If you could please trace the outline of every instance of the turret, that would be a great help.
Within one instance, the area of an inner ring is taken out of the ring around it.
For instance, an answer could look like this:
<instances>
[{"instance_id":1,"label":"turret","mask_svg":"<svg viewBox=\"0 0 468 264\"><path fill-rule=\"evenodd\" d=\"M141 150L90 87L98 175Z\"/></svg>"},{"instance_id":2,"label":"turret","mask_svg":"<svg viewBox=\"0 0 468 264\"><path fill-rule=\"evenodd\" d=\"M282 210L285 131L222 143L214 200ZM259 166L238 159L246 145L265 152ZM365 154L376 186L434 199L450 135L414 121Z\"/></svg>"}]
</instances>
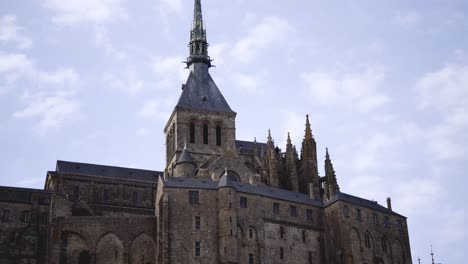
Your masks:
<instances>
[{"instance_id":1,"label":"turret","mask_svg":"<svg viewBox=\"0 0 468 264\"><path fill-rule=\"evenodd\" d=\"M336 193L340 192L340 189L338 184L337 181L336 175L330 157L328 150L326 147L325 172L326 181L325 186L325 199L330 200Z\"/></svg>"},{"instance_id":2,"label":"turret","mask_svg":"<svg viewBox=\"0 0 468 264\"><path fill-rule=\"evenodd\" d=\"M192 177L195 175L196 165L192 158L190 151L185 146L176 164L175 165L173 176L176 177Z\"/></svg>"},{"instance_id":3,"label":"turret","mask_svg":"<svg viewBox=\"0 0 468 264\"><path fill-rule=\"evenodd\" d=\"M299 191L299 182L296 165L297 161L297 157L295 151L295 150L291 142L290 134L288 133L286 149L286 165L287 175L288 175L292 191L297 192Z\"/></svg>"},{"instance_id":4,"label":"turret","mask_svg":"<svg viewBox=\"0 0 468 264\"><path fill-rule=\"evenodd\" d=\"M312 134L311 126L309 121L309 117L307 114L306 119L306 126L304 139L302 143L301 158L300 166L299 191L303 193L310 193L312 192L315 199L320 199L319 178L318 174L317 161L316 143L314 138Z\"/></svg>"}]
</instances>

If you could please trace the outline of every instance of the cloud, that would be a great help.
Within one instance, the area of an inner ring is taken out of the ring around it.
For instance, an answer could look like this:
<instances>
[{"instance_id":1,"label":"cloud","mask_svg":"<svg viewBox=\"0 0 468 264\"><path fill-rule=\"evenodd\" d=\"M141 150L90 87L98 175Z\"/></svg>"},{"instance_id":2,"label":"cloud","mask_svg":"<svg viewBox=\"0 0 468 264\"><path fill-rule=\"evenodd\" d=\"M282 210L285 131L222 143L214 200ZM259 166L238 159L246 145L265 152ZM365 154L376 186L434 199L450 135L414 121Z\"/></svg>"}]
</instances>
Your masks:
<instances>
[{"instance_id":1,"label":"cloud","mask_svg":"<svg viewBox=\"0 0 468 264\"><path fill-rule=\"evenodd\" d=\"M235 73L232 77L234 82L238 85L235 86L242 92L250 94L260 94L263 92L262 88L261 88L264 81L264 78L259 74L253 75L241 73Z\"/></svg>"},{"instance_id":2,"label":"cloud","mask_svg":"<svg viewBox=\"0 0 468 264\"><path fill-rule=\"evenodd\" d=\"M11 115L16 119L34 118L38 120L33 129L40 134L45 134L51 129L61 127L64 123L72 121L79 116L79 105L78 101L75 97L76 93L76 89L79 82L79 78L76 72L72 69L60 69L54 72L44 72L36 70L33 79L30 81L35 88L26 90L21 99L24 108L15 112Z\"/></svg>"},{"instance_id":3,"label":"cloud","mask_svg":"<svg viewBox=\"0 0 468 264\"><path fill-rule=\"evenodd\" d=\"M97 45L98 46L104 49L105 53L109 56L110 56L116 60L119 61L126 59L128 56L126 52L115 47L115 46L110 39L109 34L107 28L100 26L96 26L94 29L95 41Z\"/></svg>"},{"instance_id":4,"label":"cloud","mask_svg":"<svg viewBox=\"0 0 468 264\"><path fill-rule=\"evenodd\" d=\"M128 70L121 75L122 76L118 76L111 74L106 74L103 78L105 83L108 84L109 88L114 89L112 90L122 91L132 96L137 94L144 90L145 85L143 81L138 78L136 72L133 70Z\"/></svg>"},{"instance_id":5,"label":"cloud","mask_svg":"<svg viewBox=\"0 0 468 264\"><path fill-rule=\"evenodd\" d=\"M184 5L182 0L159 0L160 4L163 6L162 8L167 11L165 12L178 13L182 13Z\"/></svg>"},{"instance_id":6,"label":"cloud","mask_svg":"<svg viewBox=\"0 0 468 264\"><path fill-rule=\"evenodd\" d=\"M468 65L447 65L436 71L432 72L426 74L416 82L415 89L418 96L420 109L427 112L436 114L435 118L439 117L440 120L438 124L428 128L427 147L436 159L444 160L451 159L464 159L467 155L467 148L464 143L468 138Z\"/></svg>"},{"instance_id":7,"label":"cloud","mask_svg":"<svg viewBox=\"0 0 468 264\"><path fill-rule=\"evenodd\" d=\"M392 20L394 24L398 25L406 29L409 29L419 25L422 19L422 15L420 13L416 12L412 11L414 12L400 13L396 14L393 18Z\"/></svg>"},{"instance_id":8,"label":"cloud","mask_svg":"<svg viewBox=\"0 0 468 264\"><path fill-rule=\"evenodd\" d=\"M26 55L19 53L0 53L0 75L1 87L7 90L15 88L19 90L18 81L24 86L21 101L23 107L12 114L12 118L19 119L34 118L38 120L33 129L40 134L45 134L49 129L60 127L63 123L67 122L78 115L79 106L78 102L75 98L80 81L79 76L74 69L66 68L62 68L55 71L45 71L38 69L35 65ZM0 89L1 94L3 89Z\"/></svg>"},{"instance_id":9,"label":"cloud","mask_svg":"<svg viewBox=\"0 0 468 264\"><path fill-rule=\"evenodd\" d=\"M149 100L145 102L141 108L138 113L138 116L145 119L157 120L161 120L166 121L167 119L171 114L171 108L172 108L174 104L172 100L160 100L152 99L154 100Z\"/></svg>"},{"instance_id":10,"label":"cloud","mask_svg":"<svg viewBox=\"0 0 468 264\"><path fill-rule=\"evenodd\" d=\"M308 90L313 100L325 104L331 103L340 104L351 104L357 108L360 112L369 112L390 102L390 98L386 95L380 93L379 88L385 78L384 71L373 69L368 69L364 72L352 73L324 72L319 71L300 74L301 77L308 87Z\"/></svg>"},{"instance_id":11,"label":"cloud","mask_svg":"<svg viewBox=\"0 0 468 264\"><path fill-rule=\"evenodd\" d=\"M115 21L121 19L126 19L128 16L125 10L123 0L69 0L65 1L59 0L46 0L42 2L44 7L53 11L55 13L51 20L56 24L62 26L76 26L84 23L101 24Z\"/></svg>"},{"instance_id":12,"label":"cloud","mask_svg":"<svg viewBox=\"0 0 468 264\"><path fill-rule=\"evenodd\" d=\"M267 16L251 28L246 35L236 42L232 50L232 56L240 62L243 63L249 63L254 60L258 53L276 43L285 43L293 29L292 25L284 18L273 16Z\"/></svg>"},{"instance_id":13,"label":"cloud","mask_svg":"<svg viewBox=\"0 0 468 264\"><path fill-rule=\"evenodd\" d=\"M12 15L5 15L0 18L0 43L4 45L12 43L15 44L18 49L26 49L31 48L33 43L31 39L22 34L23 28L18 25L17 22L16 16Z\"/></svg>"},{"instance_id":14,"label":"cloud","mask_svg":"<svg viewBox=\"0 0 468 264\"><path fill-rule=\"evenodd\" d=\"M152 59L151 63L151 67L153 71L157 76L159 80L158 87L163 88L170 88L179 87L184 81L187 77L187 71L185 70L185 66L182 62L185 60L181 57L177 56L171 57L172 56L163 57L157 56Z\"/></svg>"},{"instance_id":15,"label":"cloud","mask_svg":"<svg viewBox=\"0 0 468 264\"><path fill-rule=\"evenodd\" d=\"M391 146L393 142L391 138L384 134L379 134L372 135L363 142L359 143L357 149L357 153L355 153L353 162L354 168L358 171L367 171L373 168L379 167L379 161L384 159L377 154L382 153L382 149Z\"/></svg>"}]
</instances>

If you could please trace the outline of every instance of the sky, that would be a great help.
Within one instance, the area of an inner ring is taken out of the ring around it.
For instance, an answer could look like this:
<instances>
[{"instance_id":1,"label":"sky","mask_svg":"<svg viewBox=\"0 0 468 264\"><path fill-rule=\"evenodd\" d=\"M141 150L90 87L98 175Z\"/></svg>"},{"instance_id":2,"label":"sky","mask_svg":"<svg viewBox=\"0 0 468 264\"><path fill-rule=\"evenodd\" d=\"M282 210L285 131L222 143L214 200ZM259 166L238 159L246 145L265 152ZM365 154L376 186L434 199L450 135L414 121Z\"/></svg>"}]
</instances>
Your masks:
<instances>
[{"instance_id":1,"label":"sky","mask_svg":"<svg viewBox=\"0 0 468 264\"><path fill-rule=\"evenodd\" d=\"M309 113L321 165L328 146L342 191L384 203L387 196L392 198L394 210L408 217L413 262L430 263L430 244L434 248L437 263L464 263L468 244L468 208L466 194L468 164L468 2L463 0L433 1L375 0L306 0L284 1L258 0L202 0L209 44L209 52L215 66L210 72L233 110L237 112L236 125L237 139L266 141L269 128L276 143L284 150L288 131L299 149L304 134L305 116ZM158 170L164 170L165 152L163 129L176 103L188 74L182 63L188 55L189 32L193 11L192 0L24 0L2 0L0 4L0 147L1 185L43 188L46 172L55 169L56 160L63 160Z\"/></svg>"}]
</instances>

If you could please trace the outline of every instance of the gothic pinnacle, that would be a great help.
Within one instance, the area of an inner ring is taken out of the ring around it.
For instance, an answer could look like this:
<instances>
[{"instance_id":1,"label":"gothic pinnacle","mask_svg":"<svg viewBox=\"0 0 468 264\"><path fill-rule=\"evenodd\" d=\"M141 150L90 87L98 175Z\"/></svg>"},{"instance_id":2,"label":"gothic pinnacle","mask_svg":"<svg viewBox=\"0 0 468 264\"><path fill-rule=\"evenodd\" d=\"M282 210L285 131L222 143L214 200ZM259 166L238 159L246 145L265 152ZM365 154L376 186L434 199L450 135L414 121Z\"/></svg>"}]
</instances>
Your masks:
<instances>
[{"instance_id":1,"label":"gothic pinnacle","mask_svg":"<svg viewBox=\"0 0 468 264\"><path fill-rule=\"evenodd\" d=\"M189 43L190 50L190 54L186 62L188 67L194 63L203 63L208 65L208 67L211 67L211 60L208 54L208 44L206 35L206 31L202 15L201 0L195 0L194 5L194 16L191 30L190 35L190 45Z\"/></svg>"},{"instance_id":2,"label":"gothic pinnacle","mask_svg":"<svg viewBox=\"0 0 468 264\"><path fill-rule=\"evenodd\" d=\"M311 130L311 126L309 120L309 116L307 113L306 117L306 121L305 138L306 140L310 140L313 139L312 131Z\"/></svg>"},{"instance_id":3,"label":"gothic pinnacle","mask_svg":"<svg viewBox=\"0 0 468 264\"><path fill-rule=\"evenodd\" d=\"M288 131L287 142L288 143L286 144L291 145L291 141L290 134Z\"/></svg>"}]
</instances>

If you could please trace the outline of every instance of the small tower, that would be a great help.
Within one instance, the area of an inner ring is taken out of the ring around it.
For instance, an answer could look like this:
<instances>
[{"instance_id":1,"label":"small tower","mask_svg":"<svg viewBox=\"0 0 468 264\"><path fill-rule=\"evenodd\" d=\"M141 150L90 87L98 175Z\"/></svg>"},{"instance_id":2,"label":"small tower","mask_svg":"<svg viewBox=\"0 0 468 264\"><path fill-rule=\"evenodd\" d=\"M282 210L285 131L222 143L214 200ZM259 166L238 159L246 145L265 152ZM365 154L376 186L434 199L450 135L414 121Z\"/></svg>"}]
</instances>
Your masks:
<instances>
[{"instance_id":1,"label":"small tower","mask_svg":"<svg viewBox=\"0 0 468 264\"><path fill-rule=\"evenodd\" d=\"M337 193L341 191L337 182L336 174L331 161L329 153L328 148L326 148L325 170L326 183L325 186L325 198L328 200L332 198Z\"/></svg>"},{"instance_id":2,"label":"small tower","mask_svg":"<svg viewBox=\"0 0 468 264\"><path fill-rule=\"evenodd\" d=\"M195 175L196 165L192 158L190 151L185 146L176 164L175 165L173 177L192 177Z\"/></svg>"},{"instance_id":3,"label":"small tower","mask_svg":"<svg viewBox=\"0 0 468 264\"><path fill-rule=\"evenodd\" d=\"M271 131L269 130L268 129L267 152L266 150L265 162L267 170L267 184L273 187L279 187L278 165L278 163L276 157L276 151L274 142L271 135Z\"/></svg>"},{"instance_id":4,"label":"small tower","mask_svg":"<svg viewBox=\"0 0 468 264\"><path fill-rule=\"evenodd\" d=\"M318 174L317 159L316 142L312 134L311 126L309 120L309 114L306 117L306 124L305 135L302 144L300 170L299 187L299 191L303 193L309 193L309 195L315 199L320 199L319 178Z\"/></svg>"},{"instance_id":5,"label":"small tower","mask_svg":"<svg viewBox=\"0 0 468 264\"><path fill-rule=\"evenodd\" d=\"M287 174L289 177L291 188L292 191L297 192L299 191L299 181L298 177L296 163L297 165L297 157L293 146L291 142L290 134L288 133L287 139L286 152L286 166Z\"/></svg>"}]
</instances>

